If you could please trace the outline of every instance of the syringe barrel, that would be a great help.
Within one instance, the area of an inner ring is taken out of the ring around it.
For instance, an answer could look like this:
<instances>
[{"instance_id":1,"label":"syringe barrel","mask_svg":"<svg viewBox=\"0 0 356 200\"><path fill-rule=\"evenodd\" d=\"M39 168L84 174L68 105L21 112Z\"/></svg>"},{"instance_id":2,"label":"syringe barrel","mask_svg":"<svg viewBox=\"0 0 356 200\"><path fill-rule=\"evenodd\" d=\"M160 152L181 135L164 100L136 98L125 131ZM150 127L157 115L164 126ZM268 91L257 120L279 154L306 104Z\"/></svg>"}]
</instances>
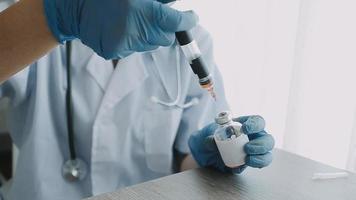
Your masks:
<instances>
[{"instance_id":1,"label":"syringe barrel","mask_svg":"<svg viewBox=\"0 0 356 200\"><path fill-rule=\"evenodd\" d=\"M188 31L182 31L180 32L176 32L176 37L187 60L188 60L193 72L198 76L200 84L202 85L211 83L212 82L208 68L205 62L202 57L202 55L198 46L196 42Z\"/></svg>"}]
</instances>

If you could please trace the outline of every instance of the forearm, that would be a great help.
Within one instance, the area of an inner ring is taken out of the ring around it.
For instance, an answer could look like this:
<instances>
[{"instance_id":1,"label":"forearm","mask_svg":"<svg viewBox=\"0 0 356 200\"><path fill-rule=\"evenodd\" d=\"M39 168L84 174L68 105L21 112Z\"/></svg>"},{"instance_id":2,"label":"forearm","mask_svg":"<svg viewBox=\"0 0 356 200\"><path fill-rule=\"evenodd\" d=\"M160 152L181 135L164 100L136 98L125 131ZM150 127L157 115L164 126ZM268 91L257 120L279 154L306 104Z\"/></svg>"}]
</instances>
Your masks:
<instances>
[{"instance_id":1,"label":"forearm","mask_svg":"<svg viewBox=\"0 0 356 200\"><path fill-rule=\"evenodd\" d=\"M1 13L0 14L0 83L6 80L14 74L44 55L58 44L56 40L48 28L43 8L43 0L22 0Z\"/></svg>"},{"instance_id":2,"label":"forearm","mask_svg":"<svg viewBox=\"0 0 356 200\"><path fill-rule=\"evenodd\" d=\"M180 171L183 171L196 168L199 167L198 165L191 154L187 154L189 155L186 155L184 159L182 161L180 167Z\"/></svg>"}]
</instances>

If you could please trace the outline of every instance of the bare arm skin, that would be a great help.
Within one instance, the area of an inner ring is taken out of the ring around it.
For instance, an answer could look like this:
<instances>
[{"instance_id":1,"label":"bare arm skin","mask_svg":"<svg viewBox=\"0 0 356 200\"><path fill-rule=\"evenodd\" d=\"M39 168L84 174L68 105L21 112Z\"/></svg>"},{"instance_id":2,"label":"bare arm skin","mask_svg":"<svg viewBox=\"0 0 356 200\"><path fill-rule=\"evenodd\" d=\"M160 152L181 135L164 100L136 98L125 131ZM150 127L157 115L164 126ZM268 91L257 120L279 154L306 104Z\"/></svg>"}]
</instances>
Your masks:
<instances>
[{"instance_id":1,"label":"bare arm skin","mask_svg":"<svg viewBox=\"0 0 356 200\"><path fill-rule=\"evenodd\" d=\"M1 13L0 14L0 83L6 80L16 73L24 68L44 55L53 48L57 46L58 44L49 29L47 24L43 8L43 0L22 0Z\"/></svg>"}]
</instances>

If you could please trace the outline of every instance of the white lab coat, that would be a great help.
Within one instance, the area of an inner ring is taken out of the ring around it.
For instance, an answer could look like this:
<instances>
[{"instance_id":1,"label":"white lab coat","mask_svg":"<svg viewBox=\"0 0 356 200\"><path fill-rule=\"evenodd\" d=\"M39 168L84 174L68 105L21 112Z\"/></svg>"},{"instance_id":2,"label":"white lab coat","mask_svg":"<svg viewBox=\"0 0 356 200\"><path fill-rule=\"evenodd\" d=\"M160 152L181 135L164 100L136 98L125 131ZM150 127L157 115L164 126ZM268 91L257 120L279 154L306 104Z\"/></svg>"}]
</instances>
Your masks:
<instances>
[{"instance_id":1,"label":"white lab coat","mask_svg":"<svg viewBox=\"0 0 356 200\"><path fill-rule=\"evenodd\" d=\"M69 183L64 180L61 173L62 164L69 158L65 101L66 87L65 48L62 46L55 49L50 53L3 84L0 88L0 96L11 98L8 122L12 138L20 152L11 190L6 195L9 199L60 200L72 200L115 190L119 188L167 175L172 173L173 148L183 153L189 153L187 142L189 135L213 120L216 112L227 109L221 77L213 62L212 41L207 33L200 27L196 27L193 33L213 74L218 101L214 102L207 92L200 88L194 75L180 50L178 58L176 52L178 48L172 46L145 53L136 53L119 61L115 71L111 61L106 61L93 53L90 49L74 41L72 51L72 90L74 113L75 144L78 157L82 158L89 166L88 176L81 182ZM151 95L165 101L175 100L177 92L176 58L181 60L180 68L182 76L182 96L178 103L187 102L195 96L201 101L198 105L185 109L160 105L151 101Z\"/></svg>"}]
</instances>

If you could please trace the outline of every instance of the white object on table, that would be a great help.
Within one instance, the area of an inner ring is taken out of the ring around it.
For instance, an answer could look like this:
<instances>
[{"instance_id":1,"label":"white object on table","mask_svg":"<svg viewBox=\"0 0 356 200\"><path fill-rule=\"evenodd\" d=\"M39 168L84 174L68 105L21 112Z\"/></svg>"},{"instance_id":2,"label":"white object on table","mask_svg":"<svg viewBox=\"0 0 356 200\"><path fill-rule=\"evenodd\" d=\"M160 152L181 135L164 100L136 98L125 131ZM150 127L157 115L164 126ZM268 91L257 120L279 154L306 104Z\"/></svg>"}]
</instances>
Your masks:
<instances>
[{"instance_id":1,"label":"white object on table","mask_svg":"<svg viewBox=\"0 0 356 200\"><path fill-rule=\"evenodd\" d=\"M312 177L312 180L326 180L330 179L345 178L349 176L350 175L346 172L337 172L333 173L314 173Z\"/></svg>"}]
</instances>

